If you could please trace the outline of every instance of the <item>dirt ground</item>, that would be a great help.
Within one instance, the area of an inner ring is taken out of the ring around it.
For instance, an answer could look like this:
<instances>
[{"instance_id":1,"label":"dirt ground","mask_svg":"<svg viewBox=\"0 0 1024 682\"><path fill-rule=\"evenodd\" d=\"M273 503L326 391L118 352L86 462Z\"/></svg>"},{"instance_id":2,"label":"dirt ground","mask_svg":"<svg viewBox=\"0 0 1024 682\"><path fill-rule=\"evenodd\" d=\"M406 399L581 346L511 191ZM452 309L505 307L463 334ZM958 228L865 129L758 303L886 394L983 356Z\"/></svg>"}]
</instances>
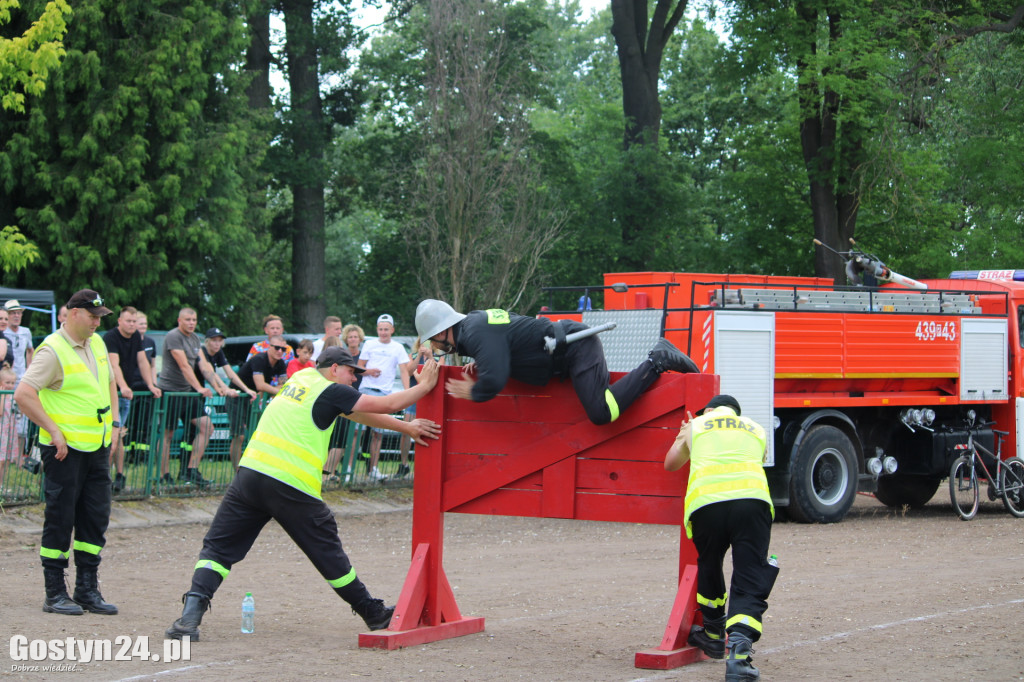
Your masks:
<instances>
[{"instance_id":1,"label":"dirt ground","mask_svg":"<svg viewBox=\"0 0 1024 682\"><path fill-rule=\"evenodd\" d=\"M0 677L31 680L305 680L309 678L395 680L721 680L725 664L709 660L669 672L635 669L633 654L660 643L675 592L678 527L456 515L446 516L445 567L463 614L486 617L485 632L392 652L357 648L357 634L365 628L335 596L278 526L269 525L244 563L237 565L215 598L188 661L173 663L144 660L78 663L74 672L18 672L11 666L51 664L11 660L10 642L17 634L34 639L148 637L151 650L160 652L163 631L180 613L180 605L215 501L119 504L100 573L104 597L120 606L121 615L68 617L42 613L43 588L38 556L38 508L10 510L0 520ZM998 503L984 502L976 519L964 523L954 515L944 486L925 510L897 513L862 495L844 523L824 526L775 523L772 545L782 568L754 657L764 680L1024 680L1024 521L1009 516ZM411 517L407 499L334 497L342 538L359 574L377 596L395 600L409 564ZM256 595L256 631L248 636L239 632L240 602L247 589Z\"/></svg>"}]
</instances>

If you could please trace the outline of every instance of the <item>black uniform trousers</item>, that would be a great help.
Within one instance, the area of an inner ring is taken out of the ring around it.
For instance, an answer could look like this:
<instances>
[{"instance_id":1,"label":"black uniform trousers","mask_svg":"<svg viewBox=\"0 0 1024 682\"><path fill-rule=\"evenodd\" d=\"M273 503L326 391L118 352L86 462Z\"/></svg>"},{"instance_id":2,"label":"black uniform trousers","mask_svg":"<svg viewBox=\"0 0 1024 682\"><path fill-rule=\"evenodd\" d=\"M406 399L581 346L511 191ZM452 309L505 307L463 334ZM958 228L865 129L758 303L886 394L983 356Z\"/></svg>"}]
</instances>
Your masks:
<instances>
[{"instance_id":1,"label":"black uniform trousers","mask_svg":"<svg viewBox=\"0 0 1024 682\"><path fill-rule=\"evenodd\" d=\"M276 520L309 559L326 580L336 580L349 574L352 568L341 542L333 512L324 502L259 472L241 466L226 492L204 539L198 561L211 560L228 571L245 557L265 525L272 519ZM191 591L212 597L223 580L222 574L211 568L201 567L194 571ZM334 590L352 605L370 596L359 579L355 578L348 584Z\"/></svg>"},{"instance_id":2,"label":"black uniform trousers","mask_svg":"<svg viewBox=\"0 0 1024 682\"><path fill-rule=\"evenodd\" d=\"M728 612L725 622L729 631L738 631L748 636L752 642L760 639L763 614L767 608L767 599L775 582L779 569L767 563L772 523L771 511L767 502L755 499L739 499L708 504L691 513L692 538L698 552L698 568L697 591L702 598L713 603L699 605L705 621L726 617L726 587L723 570L724 555L731 545L733 570L728 596Z\"/></svg>"},{"instance_id":3,"label":"black uniform trousers","mask_svg":"<svg viewBox=\"0 0 1024 682\"><path fill-rule=\"evenodd\" d=\"M636 368L609 386L610 378L601 340L595 335L567 345L564 372L570 376L575 391L591 422L600 426L613 421L613 415L605 394L605 390L610 390L620 413L624 411L645 391L654 383L659 376L653 364L646 359ZM571 321L561 321L566 334L590 328L584 324Z\"/></svg>"},{"instance_id":4,"label":"black uniform trousers","mask_svg":"<svg viewBox=\"0 0 1024 682\"><path fill-rule=\"evenodd\" d=\"M40 445L44 479L45 512L41 543L41 559L44 569L67 569L73 534L76 545L74 559L77 568L96 569L100 563L99 551L105 544L105 533L109 523L111 504L111 482L109 472L109 447L104 447L92 452L84 452L69 448L67 456L59 462L56 458L56 446Z\"/></svg>"}]
</instances>

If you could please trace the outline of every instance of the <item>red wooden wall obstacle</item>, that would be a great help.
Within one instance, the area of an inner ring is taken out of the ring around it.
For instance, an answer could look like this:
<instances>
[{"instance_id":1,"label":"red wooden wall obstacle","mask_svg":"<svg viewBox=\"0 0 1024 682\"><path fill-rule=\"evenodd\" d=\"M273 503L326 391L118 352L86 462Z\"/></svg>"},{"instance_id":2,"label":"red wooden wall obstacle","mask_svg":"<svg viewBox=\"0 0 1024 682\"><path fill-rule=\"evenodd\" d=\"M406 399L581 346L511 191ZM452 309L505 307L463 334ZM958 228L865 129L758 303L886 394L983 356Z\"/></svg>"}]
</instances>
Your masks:
<instances>
[{"instance_id":1,"label":"red wooden wall obstacle","mask_svg":"<svg viewBox=\"0 0 1024 682\"><path fill-rule=\"evenodd\" d=\"M360 647L396 649L483 631L484 618L462 615L443 569L443 520L445 512L681 525L687 468L670 474L663 469L663 459L687 410L695 412L717 393L718 376L666 374L615 422L599 427L589 422L569 382L554 381L541 388L510 381L500 396L483 404L454 398L441 389L446 378L461 372L461 368L444 367L438 387L418 404L418 415L442 424L441 438L416 454L411 565L388 630L359 634ZM635 666L667 670L703 658L703 653L685 643L696 613L696 551L681 527L679 586L663 639L658 647L636 653Z\"/></svg>"}]
</instances>

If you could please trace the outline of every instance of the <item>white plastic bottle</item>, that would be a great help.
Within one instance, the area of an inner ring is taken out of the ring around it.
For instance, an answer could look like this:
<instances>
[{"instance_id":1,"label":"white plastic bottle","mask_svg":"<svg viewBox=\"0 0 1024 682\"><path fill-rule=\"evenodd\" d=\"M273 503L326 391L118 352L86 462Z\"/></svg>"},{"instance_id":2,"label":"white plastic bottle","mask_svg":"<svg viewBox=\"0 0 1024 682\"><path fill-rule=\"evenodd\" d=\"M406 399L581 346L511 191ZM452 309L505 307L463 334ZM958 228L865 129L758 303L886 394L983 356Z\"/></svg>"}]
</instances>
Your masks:
<instances>
[{"instance_id":1,"label":"white plastic bottle","mask_svg":"<svg viewBox=\"0 0 1024 682\"><path fill-rule=\"evenodd\" d=\"M255 612L254 599L251 592L247 592L242 603L241 633L254 633L254 622Z\"/></svg>"}]
</instances>

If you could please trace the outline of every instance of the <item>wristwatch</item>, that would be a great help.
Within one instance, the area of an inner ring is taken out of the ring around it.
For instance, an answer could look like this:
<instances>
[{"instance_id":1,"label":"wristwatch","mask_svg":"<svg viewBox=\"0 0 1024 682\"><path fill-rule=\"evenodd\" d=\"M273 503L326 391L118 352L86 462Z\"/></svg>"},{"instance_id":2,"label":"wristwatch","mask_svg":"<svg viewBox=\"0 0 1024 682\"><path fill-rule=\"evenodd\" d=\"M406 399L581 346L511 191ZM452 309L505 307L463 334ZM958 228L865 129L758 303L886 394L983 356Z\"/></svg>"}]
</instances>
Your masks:
<instances>
[{"instance_id":1,"label":"wristwatch","mask_svg":"<svg viewBox=\"0 0 1024 682\"><path fill-rule=\"evenodd\" d=\"M112 421L112 426L115 428L120 428L122 425L120 421L115 421Z\"/></svg>"}]
</instances>

